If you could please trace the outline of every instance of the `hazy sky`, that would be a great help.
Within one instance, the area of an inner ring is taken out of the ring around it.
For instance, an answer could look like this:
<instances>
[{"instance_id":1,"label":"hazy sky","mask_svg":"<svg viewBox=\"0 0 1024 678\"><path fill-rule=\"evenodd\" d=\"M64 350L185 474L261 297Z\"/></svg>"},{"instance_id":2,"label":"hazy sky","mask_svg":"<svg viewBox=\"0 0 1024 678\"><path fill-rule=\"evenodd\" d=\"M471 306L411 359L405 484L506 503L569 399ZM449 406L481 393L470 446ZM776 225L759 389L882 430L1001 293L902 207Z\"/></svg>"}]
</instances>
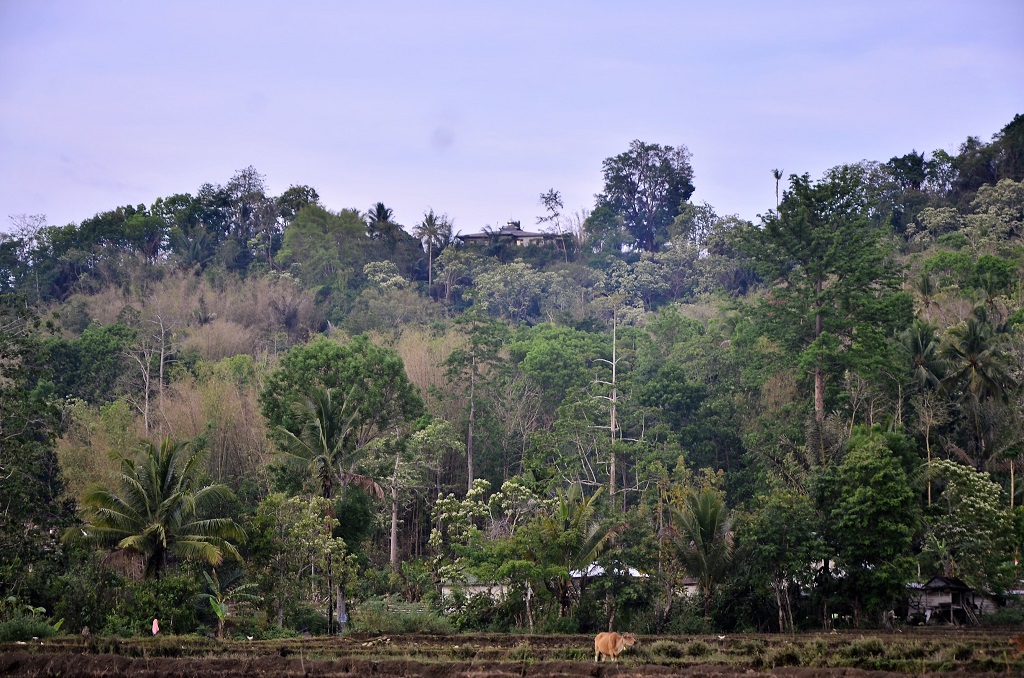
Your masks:
<instances>
[{"instance_id":1,"label":"hazy sky","mask_svg":"<svg viewBox=\"0 0 1024 678\"><path fill-rule=\"evenodd\" d=\"M696 200L750 219L774 206L773 168L816 176L836 164L956 147L970 134L987 140L1024 108L1024 4L1021 0L749 1L349 2L0 0L0 229L9 229L8 215L44 213L51 225L78 222L104 210L227 182L237 170L253 164L276 196L293 184L313 185L328 208L367 208L382 200L408 228L430 207L453 218L456 231L471 232L517 218L529 229L541 212L538 195L551 187L562 191L567 211L591 206L602 185L601 160L626 150L633 139L691 149Z\"/></svg>"}]
</instances>

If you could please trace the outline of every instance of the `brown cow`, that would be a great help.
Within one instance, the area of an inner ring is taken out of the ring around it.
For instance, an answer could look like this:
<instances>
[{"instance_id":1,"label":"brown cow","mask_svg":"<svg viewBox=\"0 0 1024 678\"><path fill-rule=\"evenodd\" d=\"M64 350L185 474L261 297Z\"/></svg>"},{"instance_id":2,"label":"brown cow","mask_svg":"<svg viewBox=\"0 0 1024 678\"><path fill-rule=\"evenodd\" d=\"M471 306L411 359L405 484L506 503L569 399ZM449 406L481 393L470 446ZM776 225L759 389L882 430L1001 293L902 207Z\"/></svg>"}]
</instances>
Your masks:
<instances>
[{"instance_id":1,"label":"brown cow","mask_svg":"<svg viewBox=\"0 0 1024 678\"><path fill-rule=\"evenodd\" d=\"M621 635L615 632L602 632L597 635L595 639L595 662L601 661L602 655L610 657L613 661L617 661L618 656L626 646L631 646L638 642L633 633L628 633Z\"/></svg>"}]
</instances>

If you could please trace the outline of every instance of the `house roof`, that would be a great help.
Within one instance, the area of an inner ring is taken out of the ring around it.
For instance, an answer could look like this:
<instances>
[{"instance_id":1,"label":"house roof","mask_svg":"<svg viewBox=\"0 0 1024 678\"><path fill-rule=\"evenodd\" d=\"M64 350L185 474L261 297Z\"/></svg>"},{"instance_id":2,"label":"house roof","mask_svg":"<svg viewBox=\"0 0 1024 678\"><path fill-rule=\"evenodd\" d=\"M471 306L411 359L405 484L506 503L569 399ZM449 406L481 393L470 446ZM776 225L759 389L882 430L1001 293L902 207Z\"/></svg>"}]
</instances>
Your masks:
<instances>
[{"instance_id":1,"label":"house roof","mask_svg":"<svg viewBox=\"0 0 1024 678\"><path fill-rule=\"evenodd\" d=\"M972 591L971 587L969 586L960 579L956 577L940 576L935 576L930 579L921 586L921 589L930 591L945 590L949 590Z\"/></svg>"},{"instance_id":2,"label":"house roof","mask_svg":"<svg viewBox=\"0 0 1024 678\"><path fill-rule=\"evenodd\" d=\"M511 222L501 227L498 231L486 231L475 233L457 235L461 240L489 239L493 237L510 237L515 239L538 238L547 238L556 237L549 233L531 232L524 231L515 224L518 222Z\"/></svg>"},{"instance_id":3,"label":"house roof","mask_svg":"<svg viewBox=\"0 0 1024 678\"><path fill-rule=\"evenodd\" d=\"M598 563L594 562L584 569L571 571L569 575L573 578L592 577L605 575L606 569ZM645 578L649 576L636 569L631 567L627 567L626 572L629 576L639 578ZM623 574L623 570L615 569L611 572L615 574Z\"/></svg>"}]
</instances>

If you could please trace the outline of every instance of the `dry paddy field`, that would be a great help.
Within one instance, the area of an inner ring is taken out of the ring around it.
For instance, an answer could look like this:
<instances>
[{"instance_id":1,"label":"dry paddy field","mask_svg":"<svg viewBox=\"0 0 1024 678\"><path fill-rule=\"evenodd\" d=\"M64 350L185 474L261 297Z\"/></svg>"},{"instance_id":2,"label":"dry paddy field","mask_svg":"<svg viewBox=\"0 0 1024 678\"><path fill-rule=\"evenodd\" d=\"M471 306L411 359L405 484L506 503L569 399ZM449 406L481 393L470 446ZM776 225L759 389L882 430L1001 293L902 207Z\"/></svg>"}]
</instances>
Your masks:
<instances>
[{"instance_id":1,"label":"dry paddy field","mask_svg":"<svg viewBox=\"0 0 1024 678\"><path fill-rule=\"evenodd\" d=\"M633 678L652 676L788 676L795 678L814 676L856 677L966 675L1024 675L1024 660L1008 641L1023 629L949 629L907 629L902 632L854 632L772 635L644 636L639 645L626 649L618 663L593 663L593 636L545 636L504 634L363 636L359 635L255 641L221 641L191 636L169 636L141 639L93 638L53 638L22 644L0 644L0 675L27 676L159 678L169 676L208 678L235 676L327 677L350 676L496 677L545 676L610 676Z\"/></svg>"}]
</instances>

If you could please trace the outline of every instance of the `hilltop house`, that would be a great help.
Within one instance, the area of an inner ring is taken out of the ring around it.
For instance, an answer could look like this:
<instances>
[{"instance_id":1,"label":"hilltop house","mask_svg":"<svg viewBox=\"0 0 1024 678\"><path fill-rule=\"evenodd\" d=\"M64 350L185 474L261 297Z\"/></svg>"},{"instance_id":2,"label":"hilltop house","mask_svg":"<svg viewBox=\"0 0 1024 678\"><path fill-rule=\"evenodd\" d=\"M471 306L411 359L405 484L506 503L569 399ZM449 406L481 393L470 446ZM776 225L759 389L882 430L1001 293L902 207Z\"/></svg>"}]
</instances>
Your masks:
<instances>
[{"instance_id":1,"label":"hilltop house","mask_svg":"<svg viewBox=\"0 0 1024 678\"><path fill-rule=\"evenodd\" d=\"M525 246L529 245L555 243L560 237L556 234L523 231L520 227L520 222L511 221L497 231L487 231L456 236L466 244L479 244L484 245L499 242L511 242L518 246Z\"/></svg>"}]
</instances>

